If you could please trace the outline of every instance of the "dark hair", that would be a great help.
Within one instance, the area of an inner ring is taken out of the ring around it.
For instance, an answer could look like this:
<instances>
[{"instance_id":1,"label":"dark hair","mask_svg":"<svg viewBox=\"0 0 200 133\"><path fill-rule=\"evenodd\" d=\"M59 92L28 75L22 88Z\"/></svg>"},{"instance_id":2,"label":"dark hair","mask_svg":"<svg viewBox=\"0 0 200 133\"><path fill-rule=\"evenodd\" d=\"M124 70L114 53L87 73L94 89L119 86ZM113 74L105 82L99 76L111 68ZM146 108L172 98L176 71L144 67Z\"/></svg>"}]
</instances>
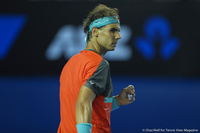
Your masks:
<instances>
[{"instance_id":1,"label":"dark hair","mask_svg":"<svg viewBox=\"0 0 200 133\"><path fill-rule=\"evenodd\" d=\"M88 37L88 41L91 37L91 32L88 32L90 23L97 19L108 16L117 16L119 20L118 9L116 8L112 8L105 6L107 5L100 4L94 8L89 14L85 20L83 21L83 25L84 31L87 35Z\"/></svg>"}]
</instances>

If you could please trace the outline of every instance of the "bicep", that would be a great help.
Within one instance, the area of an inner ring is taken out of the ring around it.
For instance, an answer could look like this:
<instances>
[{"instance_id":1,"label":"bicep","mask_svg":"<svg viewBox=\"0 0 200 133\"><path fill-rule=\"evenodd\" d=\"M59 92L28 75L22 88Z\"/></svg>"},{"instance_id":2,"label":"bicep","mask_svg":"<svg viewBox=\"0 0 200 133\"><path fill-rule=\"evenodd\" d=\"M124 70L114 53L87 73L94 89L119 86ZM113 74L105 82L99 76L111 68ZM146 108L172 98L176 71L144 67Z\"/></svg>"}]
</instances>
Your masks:
<instances>
[{"instance_id":1,"label":"bicep","mask_svg":"<svg viewBox=\"0 0 200 133\"><path fill-rule=\"evenodd\" d=\"M96 95L93 90L87 87L82 85L80 89L79 94L77 100L77 102L89 102L87 101L92 102L93 102L94 98L95 100Z\"/></svg>"}]
</instances>

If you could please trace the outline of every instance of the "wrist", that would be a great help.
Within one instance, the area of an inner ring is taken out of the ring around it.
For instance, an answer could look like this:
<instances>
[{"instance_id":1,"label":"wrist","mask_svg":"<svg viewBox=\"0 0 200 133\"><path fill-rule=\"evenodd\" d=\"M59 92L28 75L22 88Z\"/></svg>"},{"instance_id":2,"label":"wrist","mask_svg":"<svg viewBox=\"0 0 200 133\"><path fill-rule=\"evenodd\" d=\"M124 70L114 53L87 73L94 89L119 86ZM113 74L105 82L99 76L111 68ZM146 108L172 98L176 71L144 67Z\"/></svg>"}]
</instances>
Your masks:
<instances>
[{"instance_id":1,"label":"wrist","mask_svg":"<svg viewBox=\"0 0 200 133\"><path fill-rule=\"evenodd\" d=\"M76 125L77 129L77 132L80 133L91 133L92 125L91 123L81 123Z\"/></svg>"},{"instance_id":2,"label":"wrist","mask_svg":"<svg viewBox=\"0 0 200 133\"><path fill-rule=\"evenodd\" d=\"M118 95L116 96L115 97L115 98L118 104L118 106L119 106L123 105L121 104L119 95Z\"/></svg>"},{"instance_id":3,"label":"wrist","mask_svg":"<svg viewBox=\"0 0 200 133\"><path fill-rule=\"evenodd\" d=\"M118 104L115 96L113 96L112 99L112 107L111 111L115 110L119 108L119 105Z\"/></svg>"}]
</instances>

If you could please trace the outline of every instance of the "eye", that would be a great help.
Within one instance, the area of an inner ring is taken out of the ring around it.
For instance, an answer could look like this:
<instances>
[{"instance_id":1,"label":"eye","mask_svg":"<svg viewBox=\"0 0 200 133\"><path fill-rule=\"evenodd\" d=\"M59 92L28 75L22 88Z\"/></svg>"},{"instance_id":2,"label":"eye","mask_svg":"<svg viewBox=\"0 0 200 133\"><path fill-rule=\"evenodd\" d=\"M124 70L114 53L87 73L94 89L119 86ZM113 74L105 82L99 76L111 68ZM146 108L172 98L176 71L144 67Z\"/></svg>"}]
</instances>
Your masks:
<instances>
[{"instance_id":1,"label":"eye","mask_svg":"<svg viewBox=\"0 0 200 133\"><path fill-rule=\"evenodd\" d=\"M112 29L109 31L114 32L118 31L116 30L118 29Z\"/></svg>"},{"instance_id":2,"label":"eye","mask_svg":"<svg viewBox=\"0 0 200 133\"><path fill-rule=\"evenodd\" d=\"M114 32L120 32L118 29L114 28L113 28L109 31Z\"/></svg>"}]
</instances>

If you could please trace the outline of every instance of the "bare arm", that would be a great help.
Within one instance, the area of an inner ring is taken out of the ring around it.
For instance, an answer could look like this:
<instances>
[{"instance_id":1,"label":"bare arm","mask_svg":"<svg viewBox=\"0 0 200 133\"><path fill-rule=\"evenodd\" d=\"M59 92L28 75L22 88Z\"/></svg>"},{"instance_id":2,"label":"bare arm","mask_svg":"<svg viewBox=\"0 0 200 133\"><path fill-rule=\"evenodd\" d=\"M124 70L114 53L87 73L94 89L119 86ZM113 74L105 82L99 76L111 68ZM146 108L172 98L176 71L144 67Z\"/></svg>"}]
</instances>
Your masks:
<instances>
[{"instance_id":1,"label":"bare arm","mask_svg":"<svg viewBox=\"0 0 200 133\"><path fill-rule=\"evenodd\" d=\"M76 103L76 124L85 123L91 123L92 113L92 103L96 96L96 94L91 89L87 87L82 85L80 89L78 97Z\"/></svg>"}]
</instances>

